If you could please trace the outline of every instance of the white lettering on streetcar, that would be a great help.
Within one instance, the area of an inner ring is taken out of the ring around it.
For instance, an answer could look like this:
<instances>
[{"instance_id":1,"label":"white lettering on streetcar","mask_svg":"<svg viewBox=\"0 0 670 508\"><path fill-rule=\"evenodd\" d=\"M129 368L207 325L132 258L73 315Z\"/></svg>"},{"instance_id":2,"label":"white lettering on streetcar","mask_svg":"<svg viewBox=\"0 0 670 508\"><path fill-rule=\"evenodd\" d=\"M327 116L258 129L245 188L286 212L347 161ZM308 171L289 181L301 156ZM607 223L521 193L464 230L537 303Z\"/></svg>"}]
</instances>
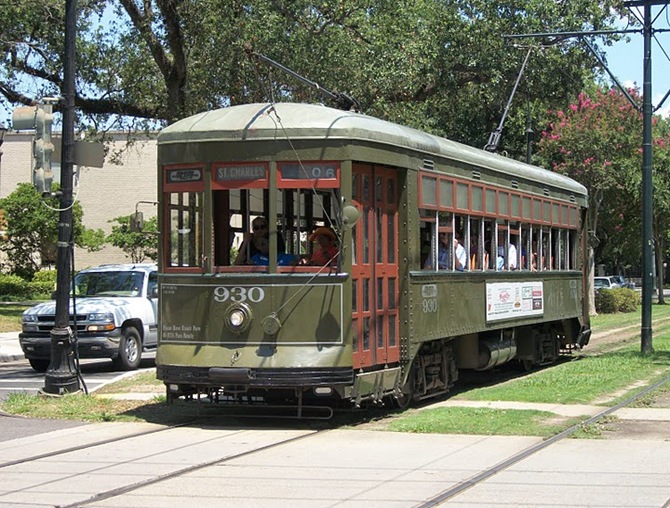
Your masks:
<instances>
[{"instance_id":1,"label":"white lettering on streetcar","mask_svg":"<svg viewBox=\"0 0 670 508\"><path fill-rule=\"evenodd\" d=\"M265 294L263 288L259 287L239 287L241 286L231 287L218 286L213 289L214 296L214 300L221 303L228 301L231 301L237 303L241 303L248 300L254 303L258 303L264 300Z\"/></svg>"}]
</instances>

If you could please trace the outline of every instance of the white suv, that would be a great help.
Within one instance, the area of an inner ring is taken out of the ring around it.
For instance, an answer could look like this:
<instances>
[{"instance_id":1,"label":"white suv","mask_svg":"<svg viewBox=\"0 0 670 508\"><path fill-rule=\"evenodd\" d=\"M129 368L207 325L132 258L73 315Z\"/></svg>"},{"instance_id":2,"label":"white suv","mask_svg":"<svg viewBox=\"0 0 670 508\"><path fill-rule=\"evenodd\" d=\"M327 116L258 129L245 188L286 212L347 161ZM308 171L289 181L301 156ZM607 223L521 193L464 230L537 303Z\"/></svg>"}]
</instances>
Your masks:
<instances>
[{"instance_id":1,"label":"white suv","mask_svg":"<svg viewBox=\"0 0 670 508\"><path fill-rule=\"evenodd\" d=\"M133 370L139 367L142 351L157 348L157 266L153 264L115 264L86 269L77 273L74 279L75 294L70 299L70 325L77 339L76 347L80 358L111 358L118 370ZM35 305L22 314L22 331L19 335L19 341L25 356L35 371L45 372L50 364L51 352L51 331L55 324L56 302L52 301Z\"/></svg>"},{"instance_id":2,"label":"white suv","mask_svg":"<svg viewBox=\"0 0 670 508\"><path fill-rule=\"evenodd\" d=\"M612 289L621 287L612 277L608 276L604 276L600 277L594 277L594 290L605 289Z\"/></svg>"}]
</instances>

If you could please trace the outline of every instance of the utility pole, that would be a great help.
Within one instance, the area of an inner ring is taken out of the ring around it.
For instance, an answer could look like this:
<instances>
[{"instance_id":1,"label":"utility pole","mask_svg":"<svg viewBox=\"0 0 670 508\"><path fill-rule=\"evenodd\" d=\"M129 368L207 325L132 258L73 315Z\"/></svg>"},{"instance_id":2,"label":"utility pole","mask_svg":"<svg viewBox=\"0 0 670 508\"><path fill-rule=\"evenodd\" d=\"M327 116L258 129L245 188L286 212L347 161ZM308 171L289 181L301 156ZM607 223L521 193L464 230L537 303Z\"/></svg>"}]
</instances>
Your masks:
<instances>
[{"instance_id":1,"label":"utility pole","mask_svg":"<svg viewBox=\"0 0 670 508\"><path fill-rule=\"evenodd\" d=\"M51 332L51 355L50 364L46 372L43 392L47 394L60 395L80 391L79 377L74 363L74 341L69 317L71 252L73 225L72 197L74 154L75 58L76 30L76 0L66 0L65 19L64 71L62 92L63 100L63 124L62 143L60 213L58 228L57 259L57 280L55 325Z\"/></svg>"},{"instance_id":2,"label":"utility pole","mask_svg":"<svg viewBox=\"0 0 670 508\"><path fill-rule=\"evenodd\" d=\"M526 163L531 165L532 157L532 142L534 133L532 127L531 108L529 102L527 112L527 118L525 134L526 136Z\"/></svg>"},{"instance_id":3,"label":"utility pole","mask_svg":"<svg viewBox=\"0 0 670 508\"><path fill-rule=\"evenodd\" d=\"M642 211L642 304L641 327L641 353L646 354L653 352L652 341L652 326L651 322L652 314L653 269L653 231L652 227L653 215L652 151L652 104L651 100L652 92L652 70L651 47L652 27L651 4L667 4L667 1L662 2L650 0L624 2L627 7L636 6L643 6L643 132L642 177L642 196L643 200ZM661 286L658 291L664 291Z\"/></svg>"}]
</instances>

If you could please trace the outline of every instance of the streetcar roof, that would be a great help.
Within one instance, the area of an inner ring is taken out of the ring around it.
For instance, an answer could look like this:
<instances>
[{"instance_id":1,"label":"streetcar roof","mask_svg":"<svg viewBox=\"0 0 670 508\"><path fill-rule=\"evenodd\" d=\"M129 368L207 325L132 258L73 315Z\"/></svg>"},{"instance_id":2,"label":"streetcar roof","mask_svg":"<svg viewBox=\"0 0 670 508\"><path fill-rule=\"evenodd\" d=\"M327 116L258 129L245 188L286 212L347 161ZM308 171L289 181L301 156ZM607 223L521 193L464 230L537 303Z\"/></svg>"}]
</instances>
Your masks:
<instances>
[{"instance_id":1,"label":"streetcar roof","mask_svg":"<svg viewBox=\"0 0 670 508\"><path fill-rule=\"evenodd\" d=\"M338 139L357 140L406 148L411 151L441 157L477 167L486 168L510 175L537 181L583 195L587 194L586 188L572 179L554 172L404 126L355 112L339 110L316 104L279 102L274 104L262 103L239 105L200 113L178 121L162 130L158 137L158 144L189 143L200 141L245 141L289 139Z\"/></svg>"}]
</instances>

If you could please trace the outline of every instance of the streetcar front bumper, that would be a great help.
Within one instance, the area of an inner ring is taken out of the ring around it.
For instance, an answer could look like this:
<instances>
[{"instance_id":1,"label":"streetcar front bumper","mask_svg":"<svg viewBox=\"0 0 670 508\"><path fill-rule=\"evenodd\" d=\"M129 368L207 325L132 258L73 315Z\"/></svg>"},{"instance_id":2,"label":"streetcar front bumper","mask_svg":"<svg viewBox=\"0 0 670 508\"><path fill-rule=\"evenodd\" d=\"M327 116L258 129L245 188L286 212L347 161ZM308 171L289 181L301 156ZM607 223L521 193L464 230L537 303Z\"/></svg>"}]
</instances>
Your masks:
<instances>
[{"instance_id":1,"label":"streetcar front bumper","mask_svg":"<svg viewBox=\"0 0 670 508\"><path fill-rule=\"evenodd\" d=\"M333 368L281 368L277 369L208 367L190 367L163 365L157 365L157 378L162 380L167 384L186 384L202 386L221 386L232 385L262 388L286 388L314 386L352 385L354 378L354 371L351 367Z\"/></svg>"}]
</instances>

